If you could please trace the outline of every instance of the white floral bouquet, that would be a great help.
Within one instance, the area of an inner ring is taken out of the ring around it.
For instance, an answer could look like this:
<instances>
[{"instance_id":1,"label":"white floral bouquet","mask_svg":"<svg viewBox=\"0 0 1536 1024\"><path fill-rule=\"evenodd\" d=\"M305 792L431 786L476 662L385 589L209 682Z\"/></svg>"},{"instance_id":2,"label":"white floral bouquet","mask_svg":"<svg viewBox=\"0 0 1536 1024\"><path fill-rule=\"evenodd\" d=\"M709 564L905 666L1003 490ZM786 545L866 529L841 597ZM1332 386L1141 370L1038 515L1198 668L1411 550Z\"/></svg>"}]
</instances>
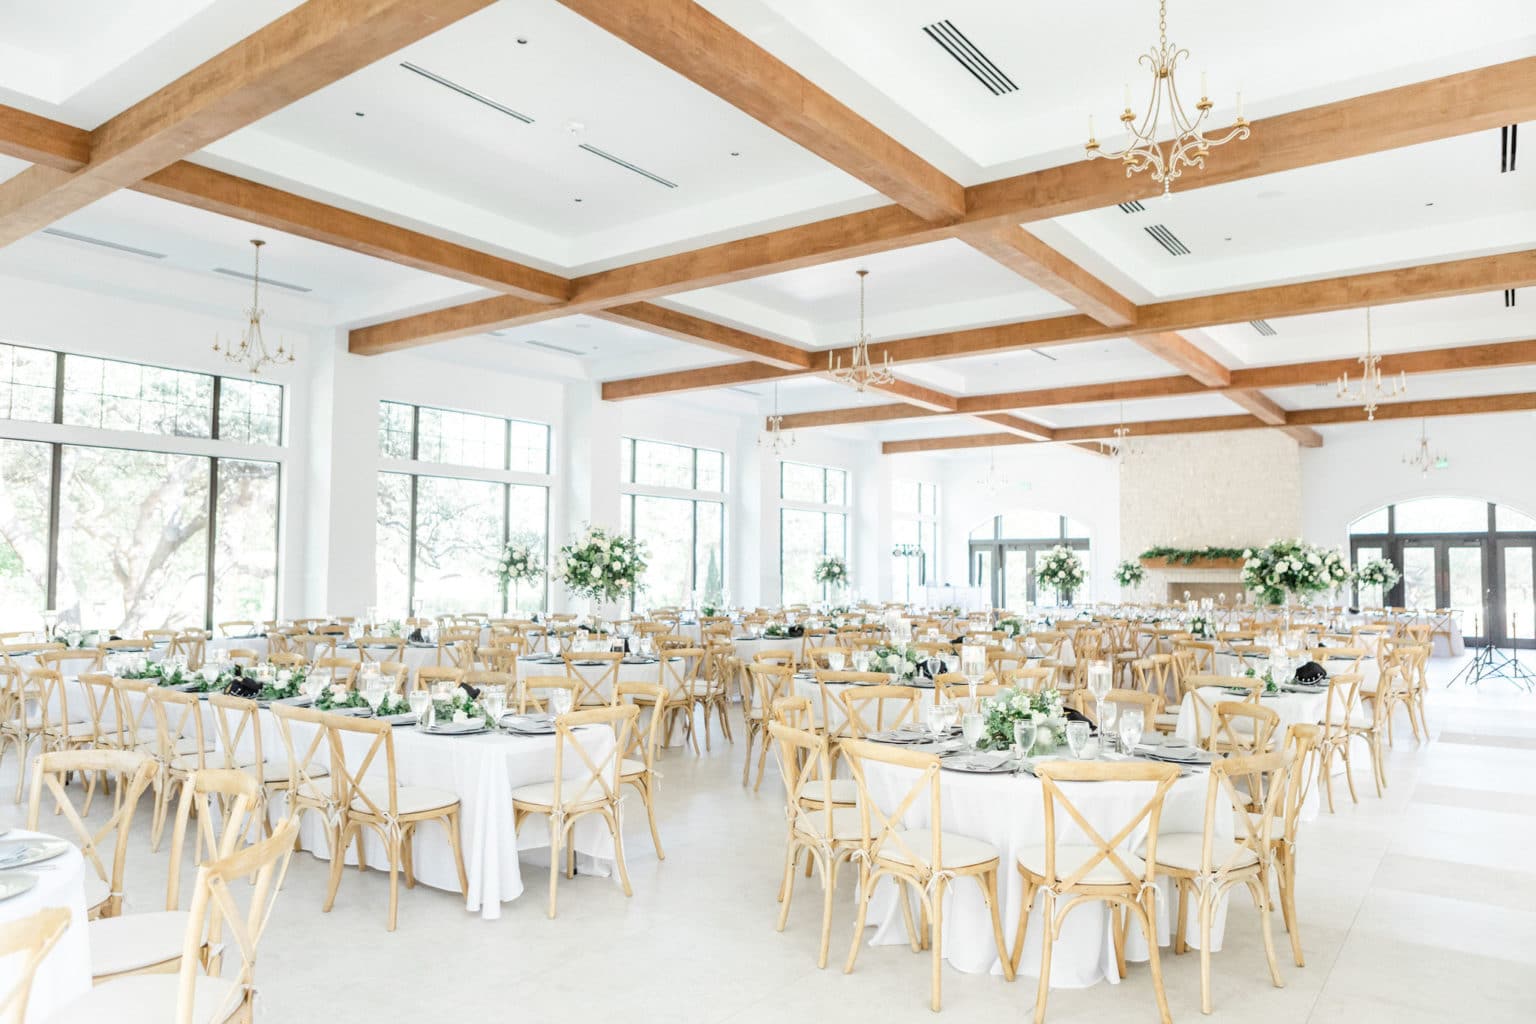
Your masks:
<instances>
[{"instance_id":1,"label":"white floral bouquet","mask_svg":"<svg viewBox=\"0 0 1536 1024\"><path fill-rule=\"evenodd\" d=\"M1068 594L1083 583L1085 576L1083 566L1075 552L1064 545L1057 545L1044 554L1038 561L1034 571L1038 583L1054 590L1061 594Z\"/></svg>"},{"instance_id":2,"label":"white floral bouquet","mask_svg":"<svg viewBox=\"0 0 1536 1024\"><path fill-rule=\"evenodd\" d=\"M1390 561L1378 558L1370 560L1357 567L1354 574L1355 580L1364 586L1379 587L1384 591L1393 587L1401 578L1401 574Z\"/></svg>"},{"instance_id":3,"label":"white floral bouquet","mask_svg":"<svg viewBox=\"0 0 1536 1024\"><path fill-rule=\"evenodd\" d=\"M553 565L553 576L572 594L597 600L616 601L637 591L640 577L647 567L645 545L633 538L589 526L584 535L575 541L560 548Z\"/></svg>"},{"instance_id":4,"label":"white floral bouquet","mask_svg":"<svg viewBox=\"0 0 1536 1024\"><path fill-rule=\"evenodd\" d=\"M1059 691L1052 689L1033 691L1015 687L1001 692L983 702L983 711L986 717L986 745L995 750L1007 750L1013 745L1014 723L1027 715L1035 718L1037 724L1051 727L1058 744L1064 741L1065 729L1064 701Z\"/></svg>"},{"instance_id":5,"label":"white floral bouquet","mask_svg":"<svg viewBox=\"0 0 1536 1024\"><path fill-rule=\"evenodd\" d=\"M514 583L532 582L538 580L544 571L540 560L531 546L513 541L507 543L498 561L497 568L497 576L503 589Z\"/></svg>"},{"instance_id":6,"label":"white floral bouquet","mask_svg":"<svg viewBox=\"0 0 1536 1024\"><path fill-rule=\"evenodd\" d=\"M1114 578L1117 584L1123 587L1134 587L1139 585L1146 579L1146 569L1137 561L1122 561L1116 568L1114 572Z\"/></svg>"},{"instance_id":7,"label":"white floral bouquet","mask_svg":"<svg viewBox=\"0 0 1536 1024\"><path fill-rule=\"evenodd\" d=\"M1259 594L1262 603L1276 605L1285 603L1288 594L1307 596L1339 587L1348 581L1351 574L1342 552L1307 544L1299 540L1274 541L1262 548L1245 550L1242 580L1245 587Z\"/></svg>"},{"instance_id":8,"label":"white floral bouquet","mask_svg":"<svg viewBox=\"0 0 1536 1024\"><path fill-rule=\"evenodd\" d=\"M926 656L911 646L901 645L875 647L868 667L871 672L892 674L894 682L910 681L915 676L918 663L924 660Z\"/></svg>"},{"instance_id":9,"label":"white floral bouquet","mask_svg":"<svg viewBox=\"0 0 1536 1024\"><path fill-rule=\"evenodd\" d=\"M828 556L817 562L812 576L817 583L823 583L838 587L846 585L848 578L848 569L846 563L843 559L833 556Z\"/></svg>"},{"instance_id":10,"label":"white floral bouquet","mask_svg":"<svg viewBox=\"0 0 1536 1024\"><path fill-rule=\"evenodd\" d=\"M1215 638L1215 625L1209 617L1197 614L1190 618L1188 624L1188 630L1192 636L1199 638Z\"/></svg>"}]
</instances>

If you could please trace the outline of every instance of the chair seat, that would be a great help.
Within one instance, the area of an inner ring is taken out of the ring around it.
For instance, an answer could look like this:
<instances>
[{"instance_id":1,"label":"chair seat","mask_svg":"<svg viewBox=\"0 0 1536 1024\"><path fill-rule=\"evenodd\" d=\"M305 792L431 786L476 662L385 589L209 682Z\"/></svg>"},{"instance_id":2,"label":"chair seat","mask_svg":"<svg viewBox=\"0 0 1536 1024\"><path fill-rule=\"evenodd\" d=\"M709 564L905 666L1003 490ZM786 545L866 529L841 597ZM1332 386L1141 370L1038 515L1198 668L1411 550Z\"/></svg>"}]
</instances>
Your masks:
<instances>
[{"instance_id":1,"label":"chair seat","mask_svg":"<svg viewBox=\"0 0 1536 1024\"><path fill-rule=\"evenodd\" d=\"M1177 728L1179 717L1178 713L1161 713L1153 716L1153 724L1157 727Z\"/></svg>"},{"instance_id":2,"label":"chair seat","mask_svg":"<svg viewBox=\"0 0 1536 1024\"><path fill-rule=\"evenodd\" d=\"M833 779L831 783L831 798L833 803L839 805L856 805L858 800L858 794L857 783L851 779ZM821 785L813 782L807 785L802 795L807 803L819 804L825 791Z\"/></svg>"},{"instance_id":3,"label":"chair seat","mask_svg":"<svg viewBox=\"0 0 1536 1024\"><path fill-rule=\"evenodd\" d=\"M643 760L624 758L621 763L620 768L620 774L622 778L626 778L633 777L645 774L649 770Z\"/></svg>"},{"instance_id":4,"label":"chair seat","mask_svg":"<svg viewBox=\"0 0 1536 1024\"><path fill-rule=\"evenodd\" d=\"M1158 836L1156 851L1156 865L1189 872L1200 872L1203 843L1203 833L1169 833ZM1223 839L1213 851L1214 867L1242 868L1258 863L1259 857L1251 848L1234 844L1228 845Z\"/></svg>"},{"instance_id":5,"label":"chair seat","mask_svg":"<svg viewBox=\"0 0 1536 1024\"><path fill-rule=\"evenodd\" d=\"M189 915L187 911L161 911L125 915L88 922L88 933L92 976L97 978L141 969L176 959L182 952Z\"/></svg>"},{"instance_id":6,"label":"chair seat","mask_svg":"<svg viewBox=\"0 0 1536 1024\"><path fill-rule=\"evenodd\" d=\"M561 801L566 808L587 806L605 802L606 797L602 786L595 782L585 786L583 780L566 779L562 785ZM543 807L554 807L554 786L552 781L521 786L512 791L513 802Z\"/></svg>"},{"instance_id":7,"label":"chair seat","mask_svg":"<svg viewBox=\"0 0 1536 1024\"><path fill-rule=\"evenodd\" d=\"M93 910L107 900L111 894L110 884L98 876L87 865L83 886L87 910Z\"/></svg>"},{"instance_id":8,"label":"chair seat","mask_svg":"<svg viewBox=\"0 0 1536 1024\"><path fill-rule=\"evenodd\" d=\"M95 1024L109 1020L117 1024L160 1024L177 1019L176 1012L180 980L178 973L134 976L111 980L96 987L46 1019L48 1024ZM192 1024L223 1024L240 1007L243 996L242 989L227 979L199 976L194 979Z\"/></svg>"},{"instance_id":9,"label":"chair seat","mask_svg":"<svg viewBox=\"0 0 1536 1024\"><path fill-rule=\"evenodd\" d=\"M399 815L412 815L451 807L459 803L459 797L451 791L426 786L402 786L396 788L396 810ZM379 812L388 812L388 792L385 786L370 786L363 789ZM373 808L360 797L354 797L351 807L354 812L373 813Z\"/></svg>"},{"instance_id":10,"label":"chair seat","mask_svg":"<svg viewBox=\"0 0 1536 1024\"><path fill-rule=\"evenodd\" d=\"M796 819L795 828L797 832L809 836L844 841L861 841L863 836L862 813L855 807L834 807L832 813L832 834L828 836L823 835L826 818L824 812L817 810L809 811Z\"/></svg>"},{"instance_id":11,"label":"chair seat","mask_svg":"<svg viewBox=\"0 0 1536 1024\"><path fill-rule=\"evenodd\" d=\"M66 735L72 738L76 738L94 735L96 730L94 723L89 721L73 721L66 724L55 724L48 726L47 731L50 735L60 736ZM34 728L30 723L28 728Z\"/></svg>"},{"instance_id":12,"label":"chair seat","mask_svg":"<svg viewBox=\"0 0 1536 1024\"><path fill-rule=\"evenodd\" d=\"M1329 716L1329 724L1337 726L1345 726L1358 729L1370 729L1373 724L1372 716L1362 709L1356 708L1347 715L1341 710L1335 710Z\"/></svg>"},{"instance_id":13,"label":"chair seat","mask_svg":"<svg viewBox=\"0 0 1536 1024\"><path fill-rule=\"evenodd\" d=\"M941 834L941 854L943 862L938 869L966 868L999 859L997 848L987 842L958 834L945 832ZM900 845L890 838L880 847L879 858L902 864L914 864L914 856L918 865L931 867L928 860L932 849L933 833L927 829L899 830Z\"/></svg>"},{"instance_id":14,"label":"chair seat","mask_svg":"<svg viewBox=\"0 0 1536 1024\"><path fill-rule=\"evenodd\" d=\"M1066 844L1058 843L1056 847L1056 861L1055 866L1057 877L1069 877L1098 852L1098 846L1091 844ZM1129 884L1125 874L1113 861L1106 858L1092 867L1079 884L1098 885L1114 885ZM1042 844L1023 847L1017 855L1018 863L1033 874L1040 877L1045 876L1047 848ZM1145 862L1141 857L1120 850L1119 857L1137 878L1145 877ZM1159 840L1159 854L1162 848Z\"/></svg>"}]
</instances>

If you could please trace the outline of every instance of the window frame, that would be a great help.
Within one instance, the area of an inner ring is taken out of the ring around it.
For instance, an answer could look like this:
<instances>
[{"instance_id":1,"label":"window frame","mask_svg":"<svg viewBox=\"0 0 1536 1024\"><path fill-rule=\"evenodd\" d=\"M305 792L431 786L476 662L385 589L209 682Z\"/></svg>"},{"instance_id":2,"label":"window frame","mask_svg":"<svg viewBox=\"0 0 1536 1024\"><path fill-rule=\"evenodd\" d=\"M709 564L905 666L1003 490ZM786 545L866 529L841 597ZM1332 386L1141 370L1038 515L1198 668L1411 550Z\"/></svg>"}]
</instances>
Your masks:
<instances>
[{"instance_id":1,"label":"window frame","mask_svg":"<svg viewBox=\"0 0 1536 1024\"><path fill-rule=\"evenodd\" d=\"M701 504L719 505L721 522L719 564L722 602L729 591L729 542L730 520L728 495L729 481L729 462L725 450L626 434L620 438L620 482L621 522L628 522L627 533L632 539L636 537L636 498L641 497L687 501L690 507L688 593L696 597L700 592L699 512ZM636 482L641 444L652 444L687 450L689 454L691 487L683 487ZM703 451L720 457L720 486L718 490L699 486L700 456ZM632 611L637 607L638 594L631 594L629 604Z\"/></svg>"},{"instance_id":2,"label":"window frame","mask_svg":"<svg viewBox=\"0 0 1536 1024\"><path fill-rule=\"evenodd\" d=\"M829 557L829 515L842 516L842 540L840 557L849 563L849 527L854 511L853 499L854 483L852 471L844 467L821 465L779 459L778 478L778 555L779 601L781 606L785 604L785 511L820 513L822 525L822 539L818 554L820 558ZM821 502L785 498L784 493L785 467L791 465L820 471L822 477ZM841 503L829 501L831 475L835 473L841 475L843 499ZM830 591L827 583L818 584L820 600L829 600Z\"/></svg>"}]
</instances>

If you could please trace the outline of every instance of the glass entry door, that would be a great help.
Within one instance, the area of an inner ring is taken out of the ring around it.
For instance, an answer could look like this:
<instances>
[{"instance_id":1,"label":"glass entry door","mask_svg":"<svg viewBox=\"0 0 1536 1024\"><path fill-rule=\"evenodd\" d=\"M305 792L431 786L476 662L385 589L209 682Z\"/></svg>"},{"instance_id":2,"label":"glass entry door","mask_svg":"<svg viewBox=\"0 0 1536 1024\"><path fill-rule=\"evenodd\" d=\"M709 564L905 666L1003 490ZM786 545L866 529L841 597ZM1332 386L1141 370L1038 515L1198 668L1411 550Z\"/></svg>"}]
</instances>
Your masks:
<instances>
[{"instance_id":1,"label":"glass entry door","mask_svg":"<svg viewBox=\"0 0 1536 1024\"><path fill-rule=\"evenodd\" d=\"M1001 590L1003 599L999 607L1010 609L1018 609L1034 602L1035 596L1034 580L1031 573L1033 548L1028 546L1011 546L1002 548L1002 573Z\"/></svg>"},{"instance_id":2,"label":"glass entry door","mask_svg":"<svg viewBox=\"0 0 1536 1024\"><path fill-rule=\"evenodd\" d=\"M1536 647L1536 542L1522 541L1499 541L1499 557L1496 563L1502 577L1501 593L1503 606L1492 634L1499 646Z\"/></svg>"},{"instance_id":3,"label":"glass entry door","mask_svg":"<svg viewBox=\"0 0 1536 1024\"><path fill-rule=\"evenodd\" d=\"M1417 538L1401 541L1400 560L1403 578L1396 591L1396 604L1411 610L1447 608L1453 611L1467 641L1481 640L1490 623L1496 628L1499 616L1498 601L1488 581L1487 541L1462 538Z\"/></svg>"}]
</instances>

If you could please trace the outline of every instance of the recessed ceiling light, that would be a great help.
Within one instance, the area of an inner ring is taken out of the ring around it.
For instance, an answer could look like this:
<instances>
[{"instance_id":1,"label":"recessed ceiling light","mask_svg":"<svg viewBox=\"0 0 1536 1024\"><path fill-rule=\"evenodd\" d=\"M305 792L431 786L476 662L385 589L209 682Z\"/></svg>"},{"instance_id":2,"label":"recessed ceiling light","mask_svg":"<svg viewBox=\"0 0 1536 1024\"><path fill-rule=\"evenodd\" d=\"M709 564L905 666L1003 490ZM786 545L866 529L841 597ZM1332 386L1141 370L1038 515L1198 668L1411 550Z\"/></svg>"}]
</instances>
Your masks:
<instances>
[{"instance_id":1,"label":"recessed ceiling light","mask_svg":"<svg viewBox=\"0 0 1536 1024\"><path fill-rule=\"evenodd\" d=\"M528 39L524 37L518 37L515 42L519 45L525 45L528 43Z\"/></svg>"},{"instance_id":2,"label":"recessed ceiling light","mask_svg":"<svg viewBox=\"0 0 1536 1024\"><path fill-rule=\"evenodd\" d=\"M354 116L361 118L366 116L364 112L360 111L356 111Z\"/></svg>"},{"instance_id":3,"label":"recessed ceiling light","mask_svg":"<svg viewBox=\"0 0 1536 1024\"><path fill-rule=\"evenodd\" d=\"M1233 241L1232 240L1232 236L1224 236L1224 241L1229 242Z\"/></svg>"},{"instance_id":4,"label":"recessed ceiling light","mask_svg":"<svg viewBox=\"0 0 1536 1024\"><path fill-rule=\"evenodd\" d=\"M583 202L583 198L579 197L574 197L573 201L577 203L579 203Z\"/></svg>"},{"instance_id":5,"label":"recessed ceiling light","mask_svg":"<svg viewBox=\"0 0 1536 1024\"><path fill-rule=\"evenodd\" d=\"M1429 201L1424 204L1427 207L1432 207L1436 204L1432 201Z\"/></svg>"},{"instance_id":6,"label":"recessed ceiling light","mask_svg":"<svg viewBox=\"0 0 1536 1024\"><path fill-rule=\"evenodd\" d=\"M733 157L738 157L741 155L739 151L733 151L729 154Z\"/></svg>"}]
</instances>

